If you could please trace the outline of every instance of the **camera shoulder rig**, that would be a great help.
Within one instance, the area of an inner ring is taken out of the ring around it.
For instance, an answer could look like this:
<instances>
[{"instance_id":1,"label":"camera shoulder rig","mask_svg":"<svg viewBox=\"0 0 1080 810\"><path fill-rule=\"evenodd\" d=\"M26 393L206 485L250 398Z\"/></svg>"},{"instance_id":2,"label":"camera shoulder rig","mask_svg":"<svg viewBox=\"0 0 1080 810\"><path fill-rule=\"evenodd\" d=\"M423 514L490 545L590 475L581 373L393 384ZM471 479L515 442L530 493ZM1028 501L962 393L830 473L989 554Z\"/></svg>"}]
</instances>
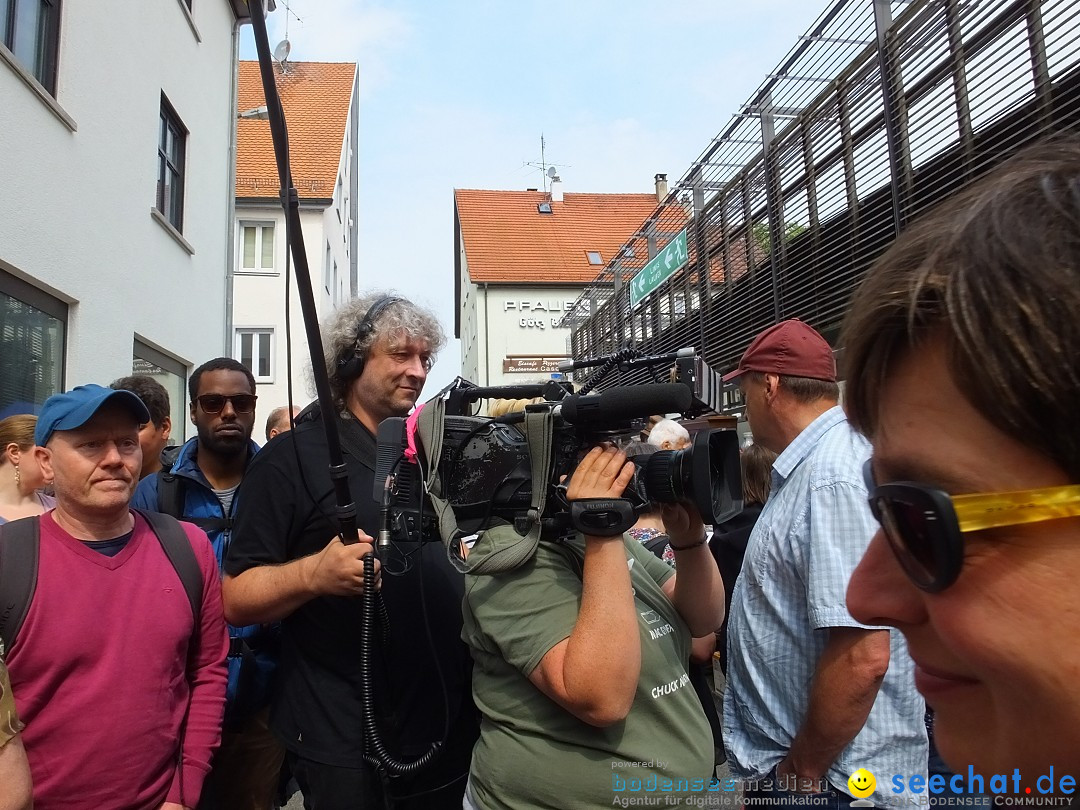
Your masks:
<instances>
[{"instance_id":1,"label":"camera shoulder rig","mask_svg":"<svg viewBox=\"0 0 1080 810\"><path fill-rule=\"evenodd\" d=\"M430 464L424 486L437 514L440 535L447 548L448 559L458 571L473 574L494 574L515 570L534 556L540 539L553 453L552 444L554 416L550 409L526 412L523 426L528 445L531 468L531 502L524 522L525 533L520 532L517 526L504 522L499 522L482 530L479 538L467 557L462 553L461 540L463 535L450 502L444 495L445 486L437 463ZM438 397L426 403L417 420L417 432L428 459L438 460L442 456L446 401Z\"/></svg>"}]
</instances>

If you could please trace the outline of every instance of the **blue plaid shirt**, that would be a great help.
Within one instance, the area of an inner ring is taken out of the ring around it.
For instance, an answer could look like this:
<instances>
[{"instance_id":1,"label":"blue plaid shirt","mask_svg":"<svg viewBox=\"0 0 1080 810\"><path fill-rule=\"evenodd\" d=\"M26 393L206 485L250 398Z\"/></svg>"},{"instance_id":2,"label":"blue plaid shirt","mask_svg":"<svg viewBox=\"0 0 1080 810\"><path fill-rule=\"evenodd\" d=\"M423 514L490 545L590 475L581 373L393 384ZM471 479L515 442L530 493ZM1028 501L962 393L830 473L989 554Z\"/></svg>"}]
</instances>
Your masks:
<instances>
[{"instance_id":1,"label":"blue plaid shirt","mask_svg":"<svg viewBox=\"0 0 1080 810\"><path fill-rule=\"evenodd\" d=\"M728 629L728 681L724 701L724 740L734 772L746 780L766 776L785 757L805 715L816 666L832 627L863 627L848 612L845 599L847 584L877 527L869 508L860 468L871 453L868 443L851 429L840 406L819 415L781 454L773 465L771 494L751 534L741 573L733 592ZM861 767L875 774L878 788L874 795L881 805L892 774L926 775L928 751L923 702L913 684L913 665L900 631L890 631L891 662L865 726L831 766L826 775L832 786L846 793L848 776Z\"/></svg>"}]
</instances>

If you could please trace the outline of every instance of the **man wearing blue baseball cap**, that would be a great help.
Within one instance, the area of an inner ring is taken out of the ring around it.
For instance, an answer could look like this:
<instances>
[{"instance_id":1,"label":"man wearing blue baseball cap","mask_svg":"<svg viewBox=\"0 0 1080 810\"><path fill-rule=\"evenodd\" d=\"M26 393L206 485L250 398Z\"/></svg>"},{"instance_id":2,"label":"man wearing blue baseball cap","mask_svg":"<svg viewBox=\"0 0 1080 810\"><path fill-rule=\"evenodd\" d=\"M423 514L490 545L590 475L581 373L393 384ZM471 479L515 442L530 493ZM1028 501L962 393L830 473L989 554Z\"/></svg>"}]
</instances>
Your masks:
<instances>
[{"instance_id":1,"label":"man wearing blue baseball cap","mask_svg":"<svg viewBox=\"0 0 1080 810\"><path fill-rule=\"evenodd\" d=\"M46 400L35 428L36 455L55 489L57 506L43 515L3 525L0 544L21 543L37 560L37 579L17 627L0 621L17 709L26 726L23 735L33 781L34 806L38 808L157 808L174 810L195 807L219 737L226 683L224 661L228 648L216 560L205 534L194 526L128 508L141 470L140 427L151 419L143 401L130 392L86 384ZM9 592L2 592L0 602L11 604ZM0 590L11 585L0 576Z\"/></svg>"}]
</instances>

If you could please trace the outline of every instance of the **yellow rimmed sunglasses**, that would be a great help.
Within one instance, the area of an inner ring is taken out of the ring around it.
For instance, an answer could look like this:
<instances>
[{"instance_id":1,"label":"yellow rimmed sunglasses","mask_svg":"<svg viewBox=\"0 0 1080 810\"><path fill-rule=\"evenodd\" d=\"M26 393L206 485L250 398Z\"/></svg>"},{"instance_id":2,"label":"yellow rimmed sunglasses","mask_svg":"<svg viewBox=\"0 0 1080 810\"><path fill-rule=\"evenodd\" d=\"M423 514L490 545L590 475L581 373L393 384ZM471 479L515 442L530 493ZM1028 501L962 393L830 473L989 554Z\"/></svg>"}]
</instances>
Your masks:
<instances>
[{"instance_id":1,"label":"yellow rimmed sunglasses","mask_svg":"<svg viewBox=\"0 0 1080 810\"><path fill-rule=\"evenodd\" d=\"M939 592L954 583L960 573L964 554L962 534L986 529L1040 522L1080 515L1080 484L1010 492L976 493L952 496L937 488L912 482L876 483L868 460L863 469L871 509L905 572L918 587L929 592Z\"/></svg>"}]
</instances>

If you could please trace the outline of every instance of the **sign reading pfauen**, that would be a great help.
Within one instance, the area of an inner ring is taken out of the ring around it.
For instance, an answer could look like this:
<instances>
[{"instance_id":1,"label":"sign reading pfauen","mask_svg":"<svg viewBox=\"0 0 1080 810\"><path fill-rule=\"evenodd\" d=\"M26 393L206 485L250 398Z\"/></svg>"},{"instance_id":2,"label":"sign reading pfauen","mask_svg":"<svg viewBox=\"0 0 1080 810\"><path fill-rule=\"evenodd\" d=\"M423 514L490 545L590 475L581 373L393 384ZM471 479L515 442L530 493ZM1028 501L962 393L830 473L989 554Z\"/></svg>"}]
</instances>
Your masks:
<instances>
[{"instance_id":1,"label":"sign reading pfauen","mask_svg":"<svg viewBox=\"0 0 1080 810\"><path fill-rule=\"evenodd\" d=\"M515 312L519 314L518 323L519 328L537 328L542 329L557 328L564 312L571 312L574 307L574 301L562 299L509 300L503 303L503 312Z\"/></svg>"},{"instance_id":2,"label":"sign reading pfauen","mask_svg":"<svg viewBox=\"0 0 1080 810\"><path fill-rule=\"evenodd\" d=\"M555 357L508 356L503 359L503 373L519 373L548 374L557 372L559 363L567 359L565 356Z\"/></svg>"}]
</instances>

